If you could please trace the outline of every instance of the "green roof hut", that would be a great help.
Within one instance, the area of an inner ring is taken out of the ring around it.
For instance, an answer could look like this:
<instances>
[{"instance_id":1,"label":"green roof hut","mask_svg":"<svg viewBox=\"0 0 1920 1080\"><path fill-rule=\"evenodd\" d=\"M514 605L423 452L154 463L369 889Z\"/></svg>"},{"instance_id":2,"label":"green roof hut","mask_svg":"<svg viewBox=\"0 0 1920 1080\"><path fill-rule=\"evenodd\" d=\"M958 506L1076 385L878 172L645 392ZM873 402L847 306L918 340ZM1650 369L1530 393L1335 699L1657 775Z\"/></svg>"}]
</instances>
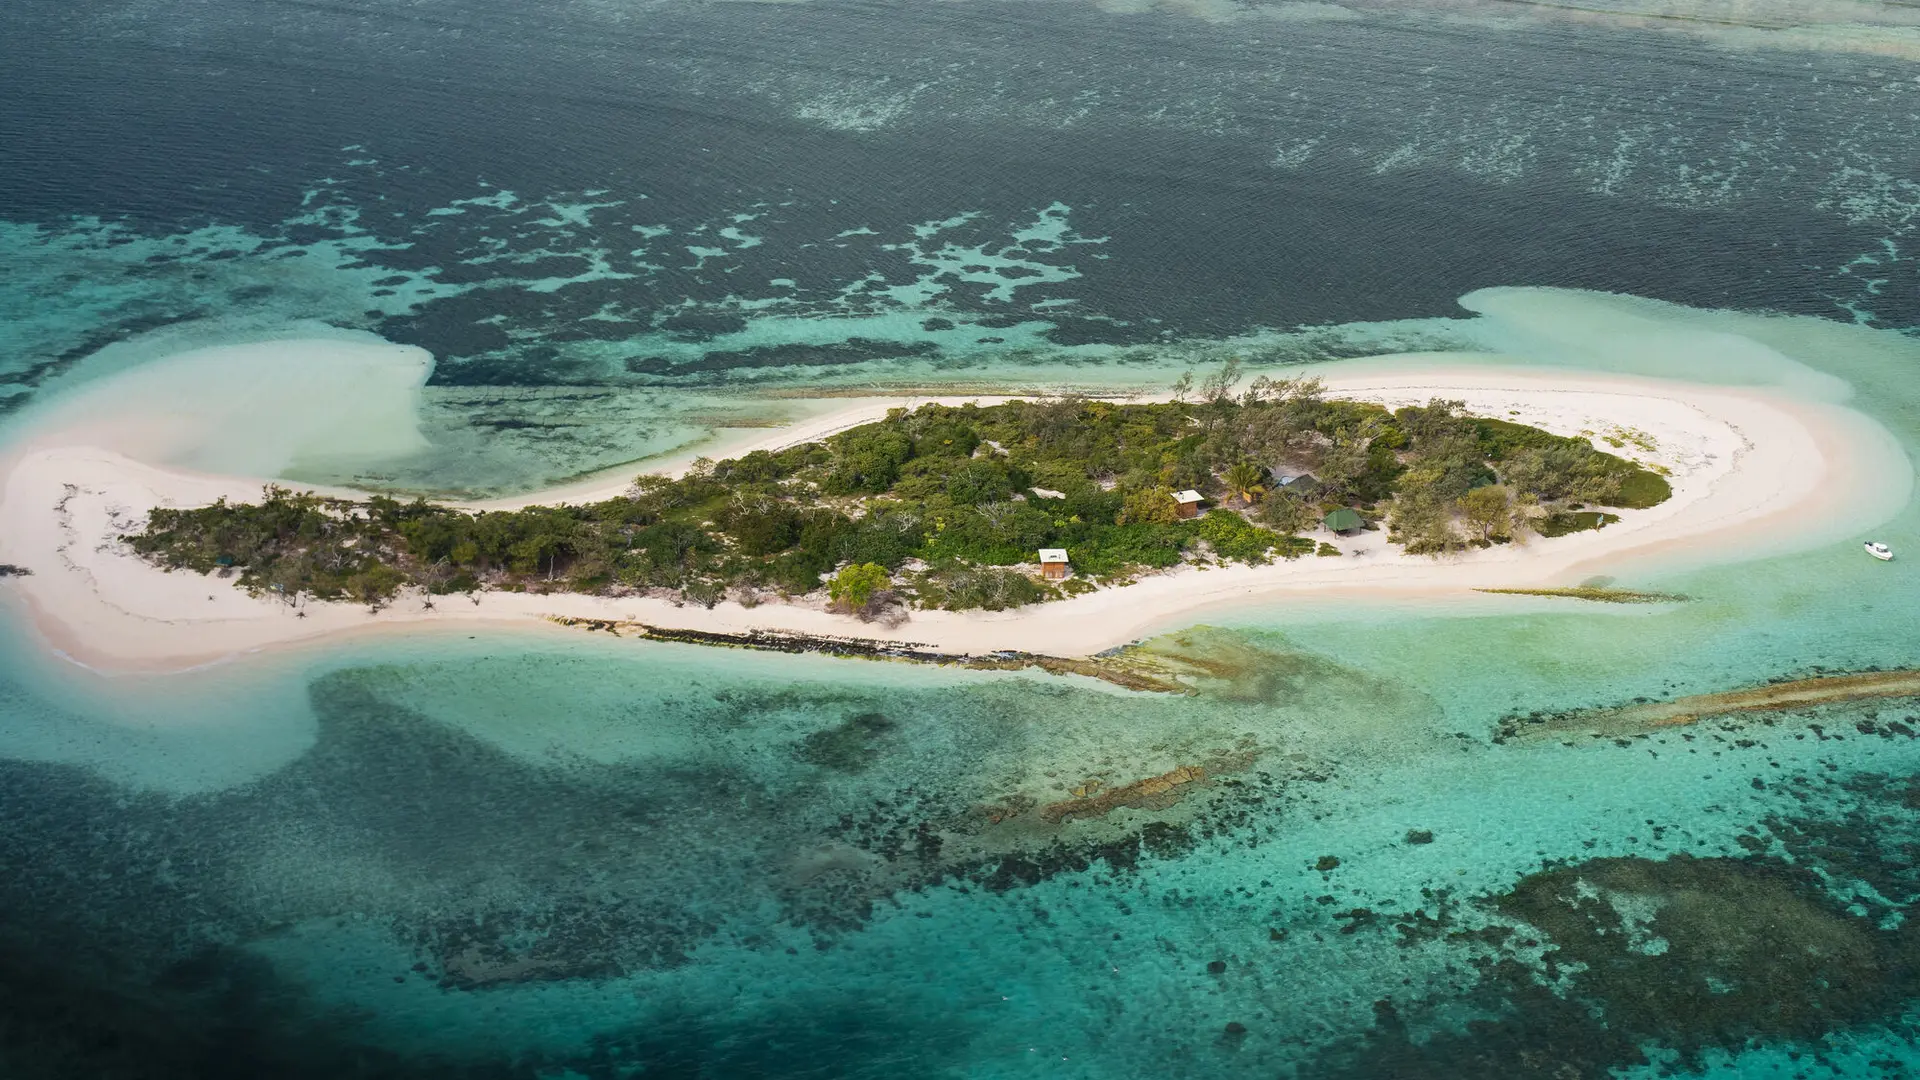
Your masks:
<instances>
[{"instance_id":1,"label":"green roof hut","mask_svg":"<svg viewBox=\"0 0 1920 1080\"><path fill-rule=\"evenodd\" d=\"M1345 534L1358 531L1364 528L1365 522L1356 511L1350 508L1341 507L1326 515L1322 524L1329 530L1338 534Z\"/></svg>"}]
</instances>

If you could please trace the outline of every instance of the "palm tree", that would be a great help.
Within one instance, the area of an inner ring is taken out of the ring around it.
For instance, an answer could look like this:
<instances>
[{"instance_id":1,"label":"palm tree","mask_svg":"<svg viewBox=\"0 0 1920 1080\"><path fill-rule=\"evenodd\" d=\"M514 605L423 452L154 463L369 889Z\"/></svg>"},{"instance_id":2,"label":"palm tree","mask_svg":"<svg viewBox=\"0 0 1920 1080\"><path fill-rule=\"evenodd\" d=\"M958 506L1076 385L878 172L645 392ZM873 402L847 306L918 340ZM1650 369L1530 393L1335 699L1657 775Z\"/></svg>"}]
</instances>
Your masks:
<instances>
[{"instance_id":1,"label":"palm tree","mask_svg":"<svg viewBox=\"0 0 1920 1080\"><path fill-rule=\"evenodd\" d=\"M1265 473L1260 467L1249 461L1242 461L1228 468L1223 477L1230 494L1237 496L1244 502L1251 505L1264 490Z\"/></svg>"}]
</instances>

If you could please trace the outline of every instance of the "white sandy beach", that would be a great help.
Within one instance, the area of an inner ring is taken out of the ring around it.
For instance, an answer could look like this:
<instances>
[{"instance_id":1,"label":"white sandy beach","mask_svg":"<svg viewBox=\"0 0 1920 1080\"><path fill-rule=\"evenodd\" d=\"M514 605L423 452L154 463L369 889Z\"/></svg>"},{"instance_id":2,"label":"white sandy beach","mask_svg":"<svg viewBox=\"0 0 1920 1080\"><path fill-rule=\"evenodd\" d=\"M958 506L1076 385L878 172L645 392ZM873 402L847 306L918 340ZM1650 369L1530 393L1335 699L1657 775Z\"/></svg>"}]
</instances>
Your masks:
<instances>
[{"instance_id":1,"label":"white sandy beach","mask_svg":"<svg viewBox=\"0 0 1920 1080\"><path fill-rule=\"evenodd\" d=\"M711 610L655 599L487 592L476 597L406 598L374 614L355 604L311 603L301 615L280 600L253 598L223 579L160 570L135 557L118 538L140 527L150 508L257 498L265 479L195 471L178 463L208 458L183 442L194 425L221 425L217 415L177 417L173 423L134 425L144 398L124 387L56 409L0 458L0 560L32 571L9 584L26 598L45 642L73 661L104 672L180 670L272 646L426 623L484 622L535 625L554 616L636 621L670 628L725 632L754 629L899 640L950 652L1024 651L1080 656L1193 622L1224 608L1288 605L1320 599L1492 601L1471 589L1571 586L1596 575L1738 558L1853 540L1862 527L1891 517L1909 498L1913 473L1897 441L1878 424L1840 405L1791 401L1774 392L1409 355L1329 368L1329 396L1402 405L1440 397L1463 399L1470 411L1569 434L1631 430L1651 438L1652 451L1596 445L1669 470L1675 497L1654 509L1621 511L1622 520L1606 529L1439 559L1401 554L1378 532L1334 540L1344 557L1307 557L1260 567L1182 568L1118 589L1003 613L918 612L894 631L802 604L718 605ZM733 440L725 455L809 441L908 404L1001 398L848 399L800 424ZM366 399L365 379L350 393L317 393L298 430L275 430L279 456L242 456L269 475L310 436L317 446ZM630 476L477 505L496 507L602 498L625 489ZM390 416L374 444L406 445L407 423ZM406 381L425 377L415 356L412 370L377 388L404 396ZM265 428L254 425L228 438L256 438Z\"/></svg>"}]
</instances>

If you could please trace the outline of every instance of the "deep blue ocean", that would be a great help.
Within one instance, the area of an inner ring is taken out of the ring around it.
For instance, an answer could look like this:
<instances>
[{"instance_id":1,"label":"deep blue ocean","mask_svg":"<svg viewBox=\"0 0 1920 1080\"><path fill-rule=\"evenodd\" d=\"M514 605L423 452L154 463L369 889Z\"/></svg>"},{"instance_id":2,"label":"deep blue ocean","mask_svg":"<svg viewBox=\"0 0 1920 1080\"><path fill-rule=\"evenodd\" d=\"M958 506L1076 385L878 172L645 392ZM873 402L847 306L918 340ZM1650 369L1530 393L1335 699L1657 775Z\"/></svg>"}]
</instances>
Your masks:
<instances>
[{"instance_id":1,"label":"deep blue ocean","mask_svg":"<svg viewBox=\"0 0 1920 1080\"><path fill-rule=\"evenodd\" d=\"M1851 546L1660 581L1699 600L1672 610L1271 611L1155 644L1194 663L1194 696L1132 694L1089 681L534 635L425 633L110 685L67 670L0 604L0 1078L1394 1078L1919 1075L1920 709L1896 699L1622 739L1510 738L1516 717L1847 670L1920 666L1920 579L1882 574ZM438 449L361 481L462 495L521 491L660 454L783 396L884 388L1121 385L1241 356L1259 365L1485 345L1461 297L1497 285L1589 290L1666 301L1842 378L1912 452L1920 423L1920 46L1906 8L1448 4L502 0L15 0L0 7L0 438L40 405L137 364L199 345L358 330L434 354L421 424ZM1092 778L1124 784L1184 765L1208 770L1201 793L1027 832L995 826Z\"/></svg>"}]
</instances>

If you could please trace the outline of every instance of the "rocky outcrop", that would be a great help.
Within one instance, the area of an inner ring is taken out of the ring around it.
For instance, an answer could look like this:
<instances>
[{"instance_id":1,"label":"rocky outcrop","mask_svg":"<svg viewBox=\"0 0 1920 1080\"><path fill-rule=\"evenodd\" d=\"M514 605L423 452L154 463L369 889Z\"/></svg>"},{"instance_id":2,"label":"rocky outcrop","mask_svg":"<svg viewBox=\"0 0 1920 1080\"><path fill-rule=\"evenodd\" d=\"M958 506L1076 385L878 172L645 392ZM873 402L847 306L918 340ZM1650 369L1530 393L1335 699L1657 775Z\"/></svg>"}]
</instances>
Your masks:
<instances>
[{"instance_id":1,"label":"rocky outcrop","mask_svg":"<svg viewBox=\"0 0 1920 1080\"><path fill-rule=\"evenodd\" d=\"M683 643L797 653L818 653L836 656L960 666L977 670L1041 670L1054 675L1084 675L1140 692L1192 694L1193 689L1157 667L1153 658L1123 650L1119 654L1088 658L1059 657L1014 651L995 652L984 656L940 652L923 643L759 630L734 633L665 628L635 621L552 616L550 621L567 627Z\"/></svg>"}]
</instances>

